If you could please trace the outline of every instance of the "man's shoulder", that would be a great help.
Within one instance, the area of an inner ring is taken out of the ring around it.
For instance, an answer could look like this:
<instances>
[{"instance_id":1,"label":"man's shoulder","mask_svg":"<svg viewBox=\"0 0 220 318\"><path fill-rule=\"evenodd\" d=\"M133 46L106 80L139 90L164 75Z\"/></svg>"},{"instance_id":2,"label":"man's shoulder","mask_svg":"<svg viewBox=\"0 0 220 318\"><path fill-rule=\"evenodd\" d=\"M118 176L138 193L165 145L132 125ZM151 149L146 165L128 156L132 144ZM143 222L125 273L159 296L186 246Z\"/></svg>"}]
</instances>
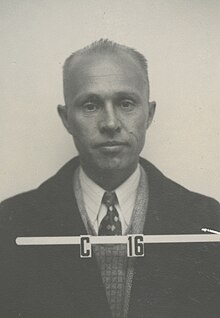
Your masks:
<instances>
[{"instance_id":1,"label":"man's shoulder","mask_svg":"<svg viewBox=\"0 0 220 318\"><path fill-rule=\"evenodd\" d=\"M212 198L202 194L195 192L193 192L167 177L151 163L145 159L141 158L140 163L147 173L149 181L149 194L151 202L153 202L154 207L161 211L169 213L178 217L178 215L184 216L189 219L194 220L198 219L202 220L207 224L210 220L217 225L220 226L220 205L218 201Z\"/></svg>"},{"instance_id":2,"label":"man's shoulder","mask_svg":"<svg viewBox=\"0 0 220 318\"><path fill-rule=\"evenodd\" d=\"M62 194L66 194L72 190L71 186L74 169L79 165L79 161L78 156L68 162L54 175L46 180L38 187L29 191L18 194L5 200L1 202L0 207L0 223L4 223L4 221L16 222L19 218L21 223L22 219L26 220L33 217L36 213L40 217L41 212L49 211L54 206L56 206L57 202L62 198ZM44 207L43 211L40 207Z\"/></svg>"},{"instance_id":3,"label":"man's shoulder","mask_svg":"<svg viewBox=\"0 0 220 318\"><path fill-rule=\"evenodd\" d=\"M184 197L185 199L189 198L192 199L192 198L204 201L206 201L206 200L218 203L216 200L208 196L190 190L172 180L166 176L154 165L150 162L143 158L140 158L140 163L147 173L149 180L151 188L156 192L160 192L160 195L164 196L168 196L169 200L172 197Z\"/></svg>"}]
</instances>

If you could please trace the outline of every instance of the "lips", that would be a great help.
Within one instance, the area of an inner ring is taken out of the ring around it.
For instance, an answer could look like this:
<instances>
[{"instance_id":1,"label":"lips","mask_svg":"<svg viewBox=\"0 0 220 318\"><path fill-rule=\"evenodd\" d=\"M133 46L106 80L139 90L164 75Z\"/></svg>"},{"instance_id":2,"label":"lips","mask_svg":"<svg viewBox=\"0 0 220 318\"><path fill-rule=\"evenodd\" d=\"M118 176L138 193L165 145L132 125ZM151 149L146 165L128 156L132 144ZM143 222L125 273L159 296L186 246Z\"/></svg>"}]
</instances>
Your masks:
<instances>
[{"instance_id":1,"label":"lips","mask_svg":"<svg viewBox=\"0 0 220 318\"><path fill-rule=\"evenodd\" d=\"M126 142L116 141L105 141L107 142L98 143L96 146L98 148L107 147L111 148L110 147L124 146L128 144Z\"/></svg>"},{"instance_id":2,"label":"lips","mask_svg":"<svg viewBox=\"0 0 220 318\"><path fill-rule=\"evenodd\" d=\"M107 141L98 143L97 143L95 147L96 148L102 153L105 155L109 156L113 156L118 155L124 151L125 147L129 146L128 145L128 143L120 141L110 140Z\"/></svg>"}]
</instances>

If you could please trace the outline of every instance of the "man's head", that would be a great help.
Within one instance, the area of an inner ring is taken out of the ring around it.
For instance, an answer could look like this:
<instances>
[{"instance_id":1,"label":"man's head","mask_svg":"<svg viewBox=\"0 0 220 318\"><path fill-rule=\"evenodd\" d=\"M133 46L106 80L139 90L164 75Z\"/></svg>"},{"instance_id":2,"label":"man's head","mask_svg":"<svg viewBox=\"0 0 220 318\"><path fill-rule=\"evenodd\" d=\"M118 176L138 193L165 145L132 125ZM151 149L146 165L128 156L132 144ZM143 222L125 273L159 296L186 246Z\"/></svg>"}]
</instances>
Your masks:
<instances>
[{"instance_id":1,"label":"man's head","mask_svg":"<svg viewBox=\"0 0 220 318\"><path fill-rule=\"evenodd\" d=\"M147 71L147 64L145 59L141 54L130 48L105 40L101 40L71 55L66 61L64 65L64 90L65 106L58 106L58 111L67 130L72 135L77 149L79 153L81 164L88 175L98 183L102 183L100 178L108 176L114 176L115 184L122 182L135 170L139 159L139 155L144 145L145 139L145 133L153 118L155 107L155 102L149 102L149 87Z\"/></svg>"}]
</instances>

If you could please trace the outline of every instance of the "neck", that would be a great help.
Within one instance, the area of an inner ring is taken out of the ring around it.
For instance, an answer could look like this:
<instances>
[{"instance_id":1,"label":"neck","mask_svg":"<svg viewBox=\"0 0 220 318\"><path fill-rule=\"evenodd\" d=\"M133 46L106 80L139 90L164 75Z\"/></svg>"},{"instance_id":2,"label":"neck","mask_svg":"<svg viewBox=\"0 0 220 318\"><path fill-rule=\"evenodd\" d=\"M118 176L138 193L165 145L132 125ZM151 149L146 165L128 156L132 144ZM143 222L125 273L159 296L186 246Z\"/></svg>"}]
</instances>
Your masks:
<instances>
[{"instance_id":1,"label":"neck","mask_svg":"<svg viewBox=\"0 0 220 318\"><path fill-rule=\"evenodd\" d=\"M98 171L94 169L89 169L89 168L82 165L82 167L84 171L90 179L91 179L102 188L107 191L112 191L114 190L130 177L137 167L137 164L125 170L115 170L117 171L107 170L109 171L104 170Z\"/></svg>"}]
</instances>

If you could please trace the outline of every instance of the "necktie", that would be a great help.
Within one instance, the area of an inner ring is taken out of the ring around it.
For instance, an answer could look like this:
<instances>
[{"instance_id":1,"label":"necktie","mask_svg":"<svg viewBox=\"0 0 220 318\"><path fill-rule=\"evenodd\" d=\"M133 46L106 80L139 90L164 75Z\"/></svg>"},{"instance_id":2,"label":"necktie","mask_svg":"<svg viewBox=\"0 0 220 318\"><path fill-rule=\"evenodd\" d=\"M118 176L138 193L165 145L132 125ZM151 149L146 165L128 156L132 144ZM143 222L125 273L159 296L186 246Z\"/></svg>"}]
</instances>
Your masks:
<instances>
[{"instance_id":1,"label":"necktie","mask_svg":"<svg viewBox=\"0 0 220 318\"><path fill-rule=\"evenodd\" d=\"M122 228L121 223L117 209L116 210L115 205L117 202L117 197L115 193L116 192L105 192L103 196L102 203L106 205L107 209L107 212L100 224L99 229L98 235L106 236L107 235L122 235Z\"/></svg>"}]
</instances>

